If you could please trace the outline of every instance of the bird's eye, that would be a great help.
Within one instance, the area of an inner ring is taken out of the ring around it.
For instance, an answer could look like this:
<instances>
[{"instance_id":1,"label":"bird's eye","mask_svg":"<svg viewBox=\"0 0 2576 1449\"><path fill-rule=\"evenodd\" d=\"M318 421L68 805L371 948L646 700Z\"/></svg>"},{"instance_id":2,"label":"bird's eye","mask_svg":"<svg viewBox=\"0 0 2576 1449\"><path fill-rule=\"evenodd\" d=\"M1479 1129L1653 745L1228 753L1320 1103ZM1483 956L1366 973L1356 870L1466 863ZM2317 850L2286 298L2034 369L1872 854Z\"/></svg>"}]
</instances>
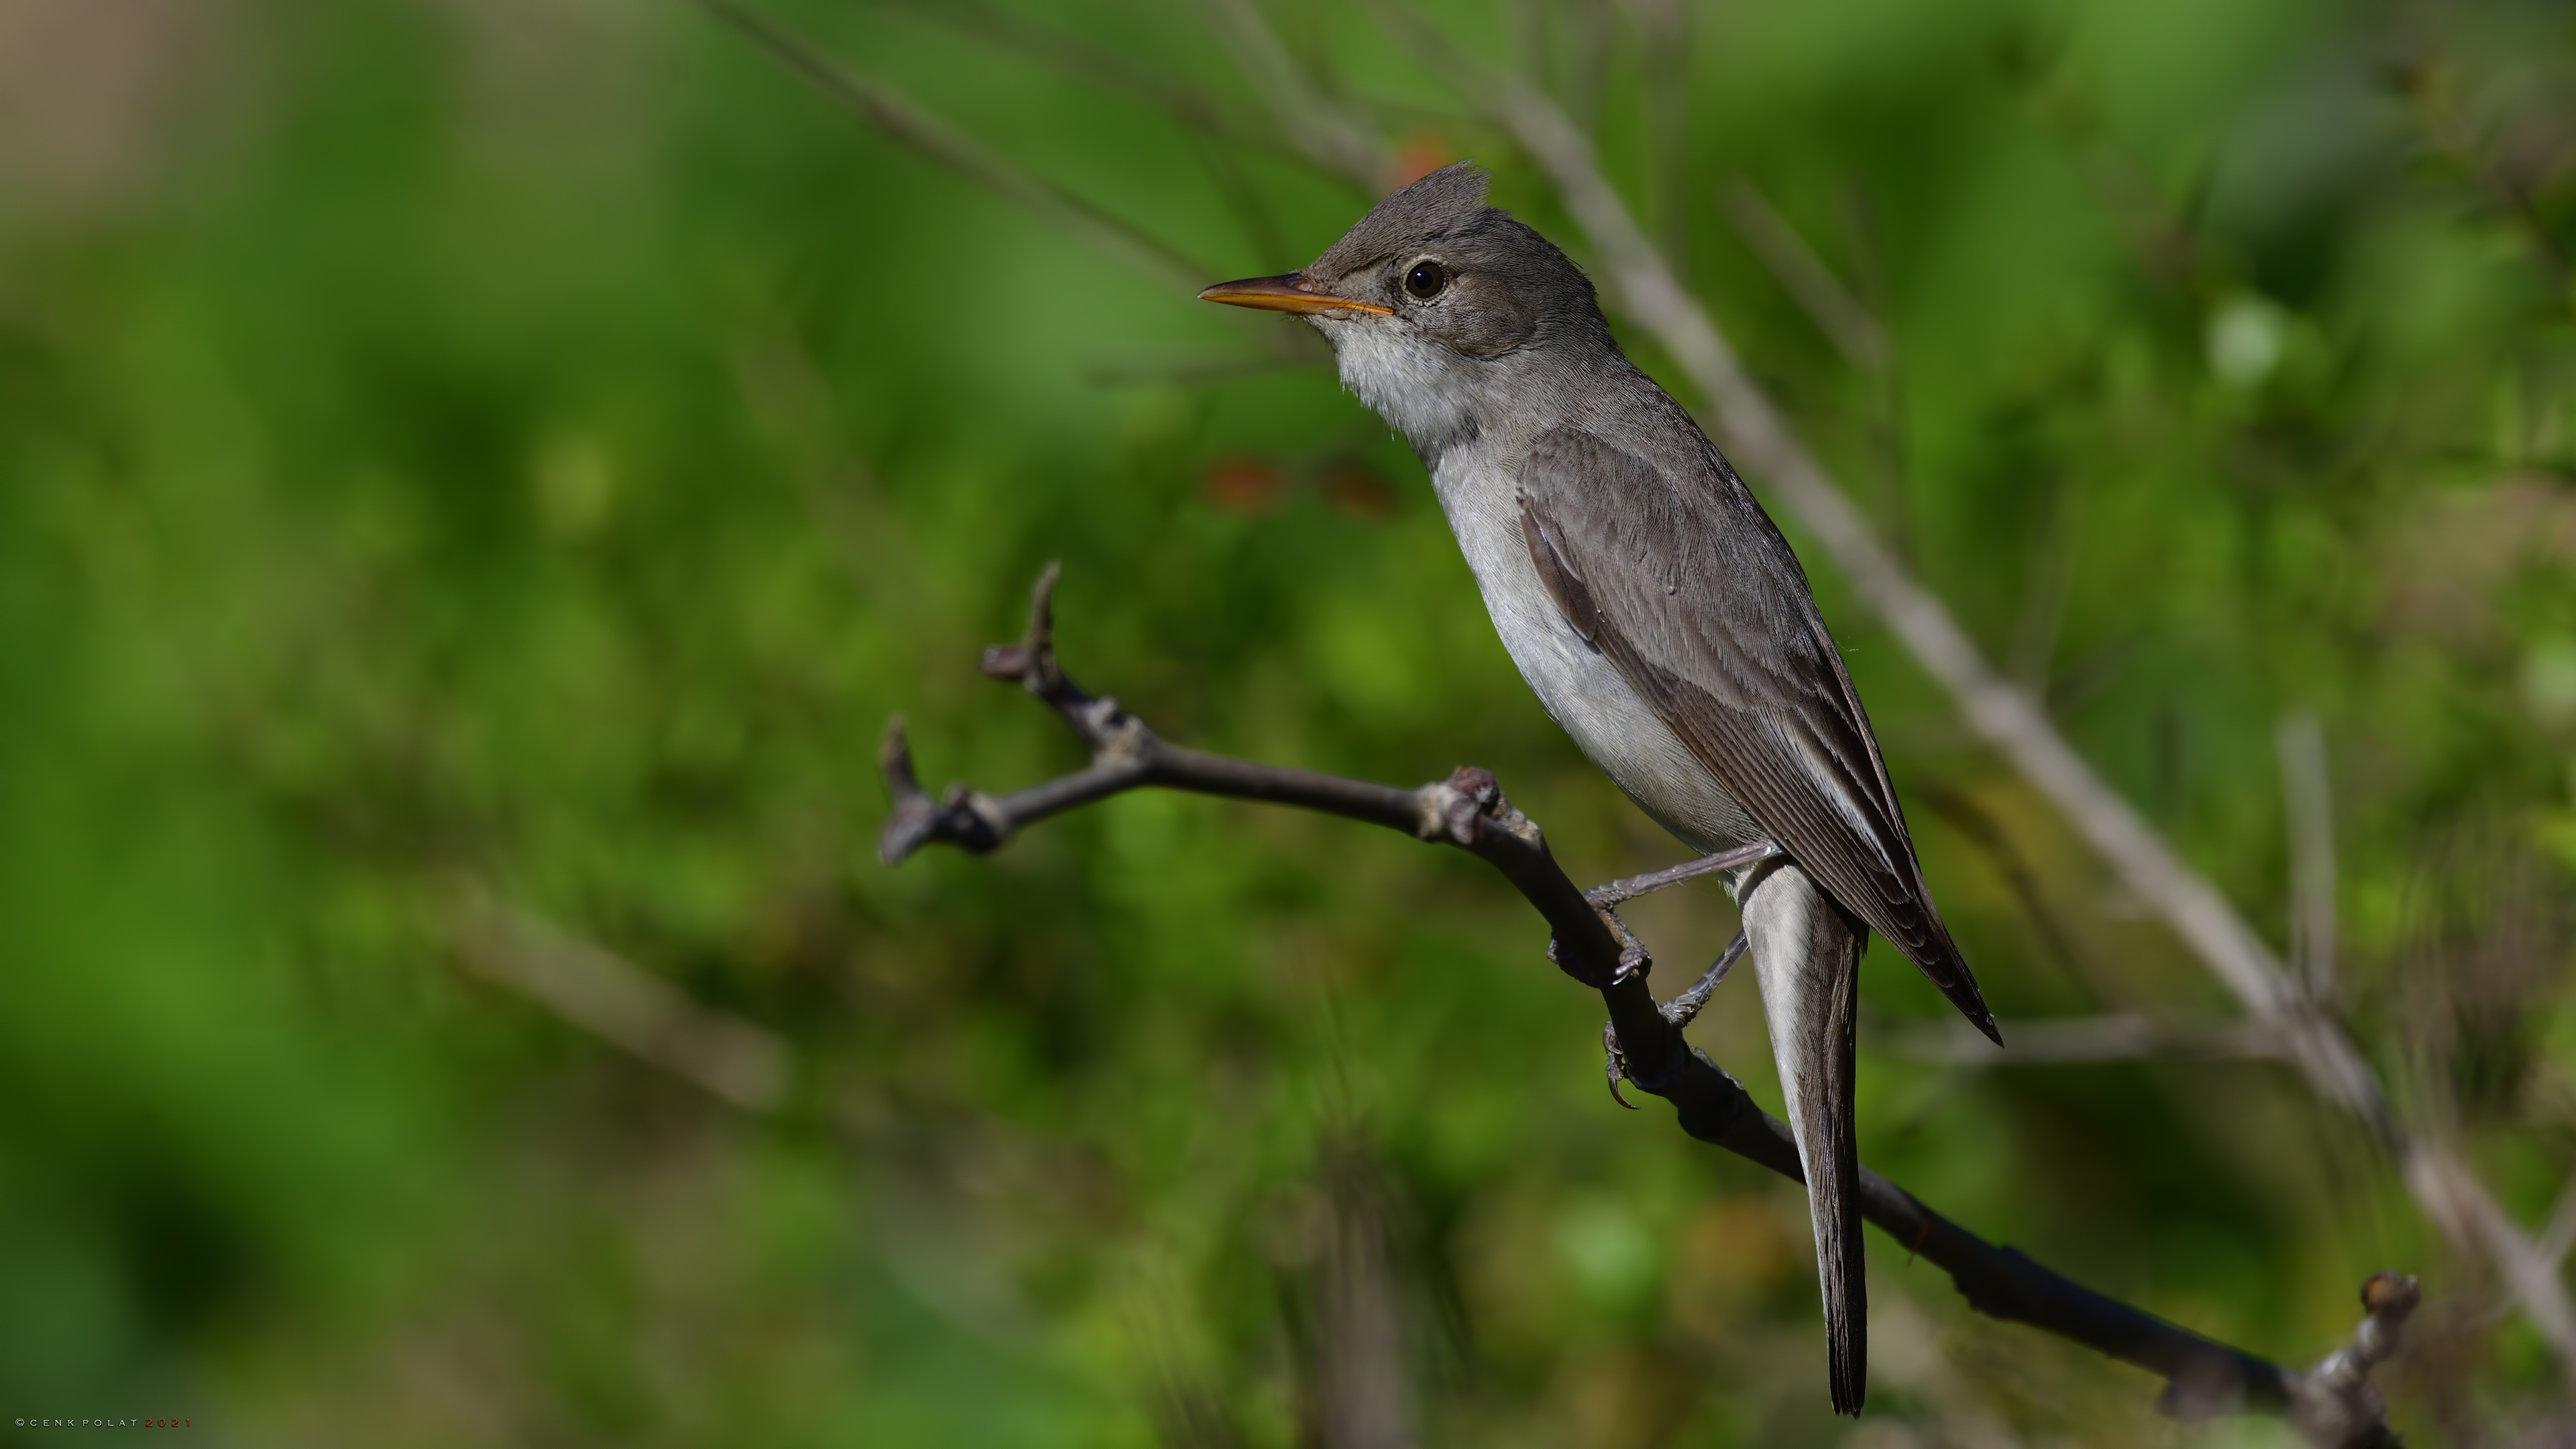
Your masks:
<instances>
[{"instance_id":1,"label":"bird's eye","mask_svg":"<svg viewBox=\"0 0 2576 1449\"><path fill-rule=\"evenodd\" d=\"M1415 298L1427 300L1435 296L1445 288L1449 280L1449 272L1439 263L1430 259L1416 263L1404 278L1404 289Z\"/></svg>"}]
</instances>

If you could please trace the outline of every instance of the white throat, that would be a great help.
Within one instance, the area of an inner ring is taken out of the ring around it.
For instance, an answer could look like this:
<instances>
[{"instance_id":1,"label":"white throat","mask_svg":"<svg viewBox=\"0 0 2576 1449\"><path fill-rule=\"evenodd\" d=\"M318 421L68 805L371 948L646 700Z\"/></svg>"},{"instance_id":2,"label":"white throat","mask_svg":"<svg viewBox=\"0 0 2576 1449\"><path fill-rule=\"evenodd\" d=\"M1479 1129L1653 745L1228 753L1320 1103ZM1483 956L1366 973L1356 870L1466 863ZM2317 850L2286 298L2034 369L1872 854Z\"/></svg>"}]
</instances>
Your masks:
<instances>
[{"instance_id":1,"label":"white throat","mask_svg":"<svg viewBox=\"0 0 2576 1449\"><path fill-rule=\"evenodd\" d=\"M1474 374L1478 364L1425 337L1412 327L1374 318L1348 319L1318 317L1313 320L1335 348L1340 379L1345 387L1405 437L1429 465L1456 442L1475 437L1482 423L1475 410L1480 379Z\"/></svg>"}]
</instances>

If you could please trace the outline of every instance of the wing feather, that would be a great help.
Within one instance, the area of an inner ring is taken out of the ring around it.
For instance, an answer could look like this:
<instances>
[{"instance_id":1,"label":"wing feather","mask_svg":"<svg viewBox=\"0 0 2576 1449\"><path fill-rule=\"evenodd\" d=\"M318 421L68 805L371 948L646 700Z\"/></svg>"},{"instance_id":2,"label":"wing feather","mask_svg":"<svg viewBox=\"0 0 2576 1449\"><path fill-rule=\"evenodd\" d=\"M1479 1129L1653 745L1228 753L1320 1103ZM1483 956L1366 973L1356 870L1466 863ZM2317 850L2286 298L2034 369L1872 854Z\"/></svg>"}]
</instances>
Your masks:
<instances>
[{"instance_id":1,"label":"wing feather","mask_svg":"<svg viewBox=\"0 0 2576 1449\"><path fill-rule=\"evenodd\" d=\"M1990 1036L1995 1028L1971 973L1936 912L1867 718L1786 541L1711 447L1698 477L1680 478L1587 432L1561 428L1542 436L1520 470L1523 536L1544 586L1575 630L1598 647L1728 793L1842 905L1887 939Z\"/></svg>"}]
</instances>

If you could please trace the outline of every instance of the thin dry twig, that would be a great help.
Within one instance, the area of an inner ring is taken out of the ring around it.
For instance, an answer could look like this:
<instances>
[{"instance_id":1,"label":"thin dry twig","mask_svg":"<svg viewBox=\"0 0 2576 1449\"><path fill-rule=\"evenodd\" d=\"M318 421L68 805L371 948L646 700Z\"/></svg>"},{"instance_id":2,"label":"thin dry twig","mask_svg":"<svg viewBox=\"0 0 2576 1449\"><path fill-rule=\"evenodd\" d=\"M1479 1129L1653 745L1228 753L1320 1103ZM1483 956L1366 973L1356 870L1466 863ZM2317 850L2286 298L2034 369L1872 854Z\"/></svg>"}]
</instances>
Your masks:
<instances>
[{"instance_id":1,"label":"thin dry twig","mask_svg":"<svg viewBox=\"0 0 2576 1449\"><path fill-rule=\"evenodd\" d=\"M1538 826L1512 807L1490 773L1470 766L1415 790L1217 756L1169 745L1110 698L1088 694L1065 675L1052 647L1052 593L1058 571L1050 564L1033 589L1027 630L1019 642L986 650L982 670L998 680L1018 683L1056 711L1091 752L1090 764L1068 775L998 797L955 785L937 800L921 789L898 721L890 724L880 764L894 808L880 836L880 856L891 865L930 843L990 852L1026 824L1078 804L1146 786L1270 802L1345 816L1466 850L1496 868L1552 929L1549 957L1570 976L1598 991L1610 1013L1633 1083L1675 1105L1682 1130L1794 1180L1803 1180L1790 1130L1755 1106L1740 1084L1688 1041L1647 984L1652 960L1612 914L1577 888L1554 859ZM1971 1307L1996 1319L2028 1324L2158 1374L2168 1382L2159 1406L2177 1417L2290 1412L2292 1383L2278 1366L2178 1327L2066 1279L2015 1250L1986 1243L1865 1168L1859 1176L1863 1215L1914 1254L1946 1270Z\"/></svg>"},{"instance_id":2,"label":"thin dry twig","mask_svg":"<svg viewBox=\"0 0 2576 1449\"><path fill-rule=\"evenodd\" d=\"M733 0L691 0L753 44L781 66L887 137L1044 223L1057 227L1163 288L1194 297L1215 271L1147 230L993 152L882 83L854 73L808 43ZM1248 316L1229 320L1281 366L1305 366L1327 361L1330 353L1321 339L1306 329L1267 328ZM1212 381L1262 369L1247 365L1214 371L1188 370L1154 379L1187 384ZM1186 123L1194 117L1185 106L1173 112Z\"/></svg>"},{"instance_id":3,"label":"thin dry twig","mask_svg":"<svg viewBox=\"0 0 2576 1449\"><path fill-rule=\"evenodd\" d=\"M1165 287L1194 296L1214 271L1152 233L1061 186L1034 175L968 137L885 84L849 70L759 14L731 0L693 0L699 6L876 131L1120 261Z\"/></svg>"}]
</instances>

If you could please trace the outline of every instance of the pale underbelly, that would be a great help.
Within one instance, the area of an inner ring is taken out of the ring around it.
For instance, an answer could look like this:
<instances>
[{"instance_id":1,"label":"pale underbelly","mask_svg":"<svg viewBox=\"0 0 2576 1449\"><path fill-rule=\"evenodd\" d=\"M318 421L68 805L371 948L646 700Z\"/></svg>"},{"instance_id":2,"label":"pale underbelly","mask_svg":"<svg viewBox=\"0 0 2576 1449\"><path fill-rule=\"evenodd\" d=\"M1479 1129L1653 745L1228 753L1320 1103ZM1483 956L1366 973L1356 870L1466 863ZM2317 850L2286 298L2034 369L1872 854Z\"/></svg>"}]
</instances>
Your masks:
<instances>
[{"instance_id":1,"label":"pale underbelly","mask_svg":"<svg viewBox=\"0 0 2576 1449\"><path fill-rule=\"evenodd\" d=\"M1543 588L1520 534L1516 507L1504 522L1499 509L1450 507L1449 517L1503 644L1546 712L1631 800L1674 835L1697 850L1711 853L1762 838L1754 823L1607 658L1575 632Z\"/></svg>"},{"instance_id":2,"label":"pale underbelly","mask_svg":"<svg viewBox=\"0 0 2576 1449\"><path fill-rule=\"evenodd\" d=\"M1759 830L1676 734L1602 655L1578 637L1541 595L1549 615L1535 627L1506 627L1487 594L1508 651L1548 714L1633 802L1678 838L1703 853L1727 849L1759 837Z\"/></svg>"}]
</instances>

